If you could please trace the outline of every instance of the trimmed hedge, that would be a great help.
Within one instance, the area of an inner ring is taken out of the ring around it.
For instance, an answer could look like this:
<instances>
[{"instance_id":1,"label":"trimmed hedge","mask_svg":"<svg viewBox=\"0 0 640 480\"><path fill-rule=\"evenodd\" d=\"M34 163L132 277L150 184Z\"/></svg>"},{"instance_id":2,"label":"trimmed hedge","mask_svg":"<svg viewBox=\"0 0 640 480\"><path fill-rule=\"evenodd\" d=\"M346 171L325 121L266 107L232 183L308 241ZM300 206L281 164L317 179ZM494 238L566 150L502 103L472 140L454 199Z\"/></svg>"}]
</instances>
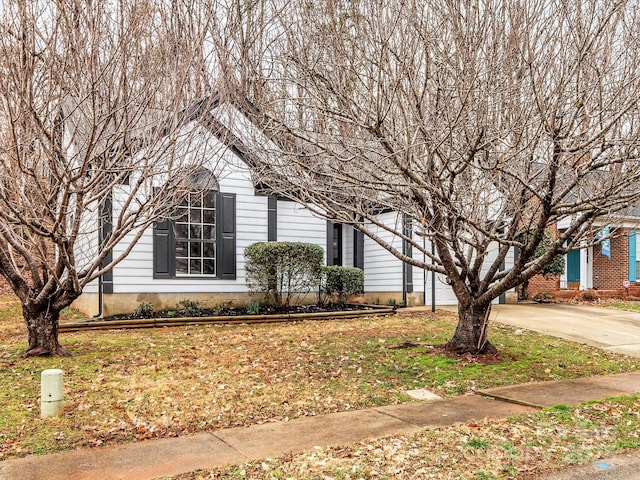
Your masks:
<instances>
[{"instance_id":1,"label":"trimmed hedge","mask_svg":"<svg viewBox=\"0 0 640 480\"><path fill-rule=\"evenodd\" d=\"M293 297L307 294L312 290L317 291L321 278L324 253L322 248L313 244L298 242L258 242L247 247L245 251L246 265L246 282L250 292L263 294L267 302L277 307L289 305Z\"/></svg>"},{"instance_id":2,"label":"trimmed hedge","mask_svg":"<svg viewBox=\"0 0 640 480\"><path fill-rule=\"evenodd\" d=\"M330 298L337 297L337 304L344 305L351 296L363 292L364 288L364 273L362 269L354 267L332 266L323 267L323 275L324 279L323 286L323 292Z\"/></svg>"}]
</instances>

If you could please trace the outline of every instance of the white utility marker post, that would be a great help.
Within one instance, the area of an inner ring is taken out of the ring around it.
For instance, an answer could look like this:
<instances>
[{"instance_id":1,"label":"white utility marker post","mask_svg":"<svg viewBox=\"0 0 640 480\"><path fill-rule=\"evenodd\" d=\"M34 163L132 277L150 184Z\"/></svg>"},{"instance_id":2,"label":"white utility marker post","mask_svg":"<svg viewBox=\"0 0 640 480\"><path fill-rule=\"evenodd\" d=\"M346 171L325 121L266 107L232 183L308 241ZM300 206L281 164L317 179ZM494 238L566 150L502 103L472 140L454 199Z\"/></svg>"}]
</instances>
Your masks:
<instances>
[{"instance_id":1,"label":"white utility marker post","mask_svg":"<svg viewBox=\"0 0 640 480\"><path fill-rule=\"evenodd\" d=\"M46 418L60 416L63 412L64 405L63 396L63 371L59 369L48 369L41 372L41 418Z\"/></svg>"}]
</instances>

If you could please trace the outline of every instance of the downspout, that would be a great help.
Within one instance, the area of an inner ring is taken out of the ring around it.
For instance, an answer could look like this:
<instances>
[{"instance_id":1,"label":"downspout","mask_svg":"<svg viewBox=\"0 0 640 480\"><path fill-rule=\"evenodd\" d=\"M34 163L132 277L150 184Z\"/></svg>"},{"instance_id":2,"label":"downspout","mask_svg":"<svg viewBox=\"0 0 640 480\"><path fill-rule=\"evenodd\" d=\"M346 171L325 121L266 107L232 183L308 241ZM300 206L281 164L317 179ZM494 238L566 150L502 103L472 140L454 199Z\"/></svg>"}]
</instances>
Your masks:
<instances>
[{"instance_id":1,"label":"downspout","mask_svg":"<svg viewBox=\"0 0 640 480\"><path fill-rule=\"evenodd\" d=\"M436 300L435 277L435 272L433 269L431 272L431 280L432 278L431 287L431 311L435 313L436 307ZM431 242L431 250L432 258L431 262L433 266L435 263L435 245L432 237Z\"/></svg>"},{"instance_id":2,"label":"downspout","mask_svg":"<svg viewBox=\"0 0 640 480\"><path fill-rule=\"evenodd\" d=\"M425 307L427 303L426 299L427 287L427 270L423 268L423 304ZM426 264L426 235L423 235L423 264Z\"/></svg>"},{"instance_id":3,"label":"downspout","mask_svg":"<svg viewBox=\"0 0 640 480\"><path fill-rule=\"evenodd\" d=\"M98 243L100 249L111 233L113 218L113 207L112 192L108 192L103 199L99 202L99 206L98 210L99 214ZM111 271L98 277L98 312L92 318L97 318L102 316L104 308L104 290L105 276L108 276L107 281L109 284L109 293L113 293L113 274ZM101 264L99 268L103 268L112 261L113 253L110 251Z\"/></svg>"},{"instance_id":4,"label":"downspout","mask_svg":"<svg viewBox=\"0 0 640 480\"><path fill-rule=\"evenodd\" d=\"M98 318L102 316L103 310L103 279L101 274L98 278L98 311L94 316L93 314L93 318Z\"/></svg>"},{"instance_id":5,"label":"downspout","mask_svg":"<svg viewBox=\"0 0 640 480\"><path fill-rule=\"evenodd\" d=\"M498 304L505 304L506 302L506 292L502 292L499 296ZM505 260L503 259L499 268L500 273L501 272L505 270Z\"/></svg>"},{"instance_id":6,"label":"downspout","mask_svg":"<svg viewBox=\"0 0 640 480\"><path fill-rule=\"evenodd\" d=\"M402 299L404 307L408 306L408 293L413 293L413 269L411 265L403 261L402 266L403 285L402 286ZM403 226L403 236L410 237L412 233L412 225L410 217L405 213L402 218ZM403 239L402 250L403 255L412 258L413 256L413 251L411 245L407 240Z\"/></svg>"},{"instance_id":7,"label":"downspout","mask_svg":"<svg viewBox=\"0 0 640 480\"><path fill-rule=\"evenodd\" d=\"M402 265L402 275L403 279L402 286L402 302L403 306L407 307L407 289L406 268L406 264L403 260Z\"/></svg>"}]
</instances>

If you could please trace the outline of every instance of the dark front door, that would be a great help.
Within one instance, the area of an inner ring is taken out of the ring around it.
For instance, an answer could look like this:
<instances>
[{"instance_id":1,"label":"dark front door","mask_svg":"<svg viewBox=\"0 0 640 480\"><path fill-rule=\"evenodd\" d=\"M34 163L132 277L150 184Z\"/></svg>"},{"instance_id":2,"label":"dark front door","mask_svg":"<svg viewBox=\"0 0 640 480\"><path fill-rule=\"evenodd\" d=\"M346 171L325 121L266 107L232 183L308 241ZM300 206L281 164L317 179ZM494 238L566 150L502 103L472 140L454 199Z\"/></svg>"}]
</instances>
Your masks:
<instances>
[{"instance_id":1,"label":"dark front door","mask_svg":"<svg viewBox=\"0 0 640 480\"><path fill-rule=\"evenodd\" d=\"M567 288L571 289L579 287L580 277L580 249L575 249L577 250L572 250L567 253Z\"/></svg>"}]
</instances>

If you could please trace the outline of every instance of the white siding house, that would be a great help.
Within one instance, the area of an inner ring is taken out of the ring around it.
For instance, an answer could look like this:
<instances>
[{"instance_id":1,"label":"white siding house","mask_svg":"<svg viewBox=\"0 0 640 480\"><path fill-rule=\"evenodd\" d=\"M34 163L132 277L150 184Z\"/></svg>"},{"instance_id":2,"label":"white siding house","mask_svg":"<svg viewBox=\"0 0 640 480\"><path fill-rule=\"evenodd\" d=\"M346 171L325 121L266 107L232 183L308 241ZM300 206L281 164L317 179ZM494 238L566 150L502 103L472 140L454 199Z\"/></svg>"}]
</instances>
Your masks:
<instances>
[{"instance_id":1,"label":"white siding house","mask_svg":"<svg viewBox=\"0 0 640 480\"><path fill-rule=\"evenodd\" d=\"M217 152L214 164L205 167L215 176L216 189L209 197L188 200L188 220L166 221L146 230L130 252L101 282L92 284L74 304L88 314L100 313L105 316L131 312L143 301L152 302L157 309L171 309L182 299L198 300L209 307L230 302L243 305L250 297L245 280L245 250L250 244L271 240L309 242L324 248L326 263L330 265L357 266L364 269L365 300L370 303L406 302L409 306L430 303L434 291L437 305L455 304L456 300L442 275L436 275L433 283L431 275L418 268L406 265L377 243L348 226L332 224L314 215L302 205L291 201L264 195L254 183L250 164L243 152L205 127L199 127L209 143ZM402 240L385 231L379 231L377 235L402 252ZM397 213L385 213L381 220L393 224L399 221ZM114 259L122 254L128 242L124 241L112 251ZM118 214L118 192L114 190L112 206L114 217ZM82 244L97 246L97 238L87 238ZM97 225L87 225L87 231L97 235ZM411 254L423 262L422 254L414 250Z\"/></svg>"}]
</instances>

